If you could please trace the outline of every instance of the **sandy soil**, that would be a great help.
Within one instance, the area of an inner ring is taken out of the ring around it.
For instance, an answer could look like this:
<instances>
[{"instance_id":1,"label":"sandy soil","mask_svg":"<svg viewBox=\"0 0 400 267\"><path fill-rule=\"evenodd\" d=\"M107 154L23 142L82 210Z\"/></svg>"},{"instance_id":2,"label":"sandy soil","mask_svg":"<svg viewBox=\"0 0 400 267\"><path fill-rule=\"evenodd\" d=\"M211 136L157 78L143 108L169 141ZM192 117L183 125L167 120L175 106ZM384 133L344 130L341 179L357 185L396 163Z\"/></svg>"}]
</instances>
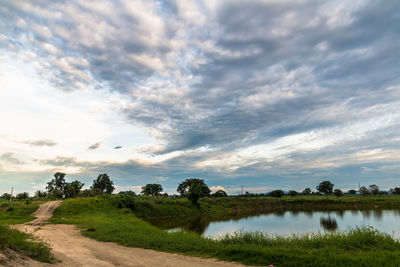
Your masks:
<instances>
[{"instance_id":1,"label":"sandy soil","mask_svg":"<svg viewBox=\"0 0 400 267\"><path fill-rule=\"evenodd\" d=\"M79 230L74 225L58 225L46 224L47 219L51 217L52 213L61 202L59 200L42 204L34 214L38 218L33 221L25 224L16 226L17 229L33 235L38 239L47 243L52 247L52 251L54 255L60 262L51 265L40 263L24 262L22 259L9 266L109 266L242 266L234 263L218 261L213 259L206 259L179 255L138 248L133 248L125 247L109 242L101 242L82 236Z\"/></svg>"}]
</instances>

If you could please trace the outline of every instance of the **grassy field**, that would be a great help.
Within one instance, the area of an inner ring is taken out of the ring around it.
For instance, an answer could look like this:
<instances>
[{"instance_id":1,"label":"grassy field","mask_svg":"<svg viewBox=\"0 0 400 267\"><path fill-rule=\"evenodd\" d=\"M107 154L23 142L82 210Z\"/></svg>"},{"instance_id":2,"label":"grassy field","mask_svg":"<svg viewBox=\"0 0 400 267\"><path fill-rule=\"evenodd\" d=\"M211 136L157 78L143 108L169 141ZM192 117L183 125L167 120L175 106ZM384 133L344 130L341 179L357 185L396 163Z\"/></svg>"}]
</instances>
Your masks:
<instances>
[{"instance_id":1,"label":"grassy field","mask_svg":"<svg viewBox=\"0 0 400 267\"><path fill-rule=\"evenodd\" d=\"M33 220L34 218L31 214L37 209L39 204L43 202L38 201L31 203L23 201L14 201L12 202L0 200L0 250L3 251L10 249L34 259L44 262L52 262L53 258L51 254L51 249L46 244L38 242L34 242L30 236L21 232L9 228L8 225L13 224L18 224L27 222Z\"/></svg>"},{"instance_id":2,"label":"grassy field","mask_svg":"<svg viewBox=\"0 0 400 267\"><path fill-rule=\"evenodd\" d=\"M400 243L387 234L381 233L369 228L355 229L340 233L323 234L283 237L268 236L262 233L239 233L222 237L217 240L209 238L190 232L167 232L153 226L141 219L150 217L181 216L205 213L223 217L225 213L243 211L250 209L266 210L273 209L304 209L333 207L337 209L382 207L380 208L400 208L400 197L346 197L337 199L336 197L287 197L279 199L265 198L233 198L203 199L198 206L194 206L185 199L173 199L161 197L127 197L113 196L83 199L73 199L65 201L62 206L56 210L52 221L56 223L63 223L74 224L81 228L84 235L102 241L110 241L126 246L148 248L162 251L217 258L222 260L233 261L254 265L303 266L400 266Z\"/></svg>"},{"instance_id":3,"label":"grassy field","mask_svg":"<svg viewBox=\"0 0 400 267\"><path fill-rule=\"evenodd\" d=\"M11 202L3 200L0 200L0 224L18 224L27 222L33 220L34 218L32 214L38 207L41 202L35 202L28 204L24 201L13 201Z\"/></svg>"}]
</instances>

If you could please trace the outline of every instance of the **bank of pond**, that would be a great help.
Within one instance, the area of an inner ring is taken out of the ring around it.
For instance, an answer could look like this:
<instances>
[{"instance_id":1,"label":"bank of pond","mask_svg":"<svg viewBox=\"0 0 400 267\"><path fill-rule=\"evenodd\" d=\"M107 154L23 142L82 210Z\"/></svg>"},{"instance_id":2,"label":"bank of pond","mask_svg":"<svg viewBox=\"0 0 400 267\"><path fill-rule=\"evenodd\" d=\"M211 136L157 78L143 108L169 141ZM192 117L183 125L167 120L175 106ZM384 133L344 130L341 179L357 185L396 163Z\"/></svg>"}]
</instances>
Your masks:
<instances>
[{"instance_id":1,"label":"bank of pond","mask_svg":"<svg viewBox=\"0 0 400 267\"><path fill-rule=\"evenodd\" d=\"M101 241L114 242L124 246L139 247L196 256L209 257L251 265L302 266L400 266L400 243L398 237L400 209L400 196L346 196L341 198L320 196L271 198L265 197L248 198L244 197L204 198L196 205L183 198L176 199L165 197L135 196L121 196L113 195L66 200L55 212L51 222L77 225L84 235Z\"/></svg>"},{"instance_id":2,"label":"bank of pond","mask_svg":"<svg viewBox=\"0 0 400 267\"><path fill-rule=\"evenodd\" d=\"M339 198L322 196L270 198L263 197L251 198L239 197L217 198L205 198L200 200L197 206L186 199L174 199L163 197L145 197L110 196L84 199L74 199L65 201L63 205L56 210L53 222L74 224L81 228L84 235L102 241L110 241L126 246L139 247L205 257L210 257L252 265L303 266L400 266L400 241L391 233L391 229L378 231L375 227L369 227L369 223L374 221L383 223L388 218L393 221L399 216L400 204L400 196L367 197L355 196ZM355 218L362 219L365 224L359 225ZM300 226L289 226L290 222ZM312 228L314 224L320 230ZM347 228L347 224L351 224L351 228Z\"/></svg>"}]
</instances>

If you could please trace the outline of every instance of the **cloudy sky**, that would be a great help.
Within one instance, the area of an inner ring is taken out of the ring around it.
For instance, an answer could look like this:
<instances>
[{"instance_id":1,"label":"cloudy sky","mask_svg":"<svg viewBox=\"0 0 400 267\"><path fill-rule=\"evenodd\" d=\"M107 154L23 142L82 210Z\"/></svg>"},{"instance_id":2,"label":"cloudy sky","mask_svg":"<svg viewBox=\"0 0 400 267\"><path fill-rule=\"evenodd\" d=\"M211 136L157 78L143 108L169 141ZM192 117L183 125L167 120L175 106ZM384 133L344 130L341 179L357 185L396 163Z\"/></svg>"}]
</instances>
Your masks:
<instances>
[{"instance_id":1,"label":"cloudy sky","mask_svg":"<svg viewBox=\"0 0 400 267\"><path fill-rule=\"evenodd\" d=\"M275 188L301 190L308 186L314 189L320 181L330 179L338 188L349 189L374 183L385 189L400 185L400 1L306 1L261 0L257 1L232 0L176 1L106 1L0 0L0 192L7 192L13 185L16 192L41 190L57 170L67 173L67 180L78 179L90 186L99 173L108 173L119 190L136 190L146 183L161 183L168 193L174 193L179 182L190 177L204 178L209 186L222 186L235 195L242 185L249 192L265 192Z\"/></svg>"}]
</instances>

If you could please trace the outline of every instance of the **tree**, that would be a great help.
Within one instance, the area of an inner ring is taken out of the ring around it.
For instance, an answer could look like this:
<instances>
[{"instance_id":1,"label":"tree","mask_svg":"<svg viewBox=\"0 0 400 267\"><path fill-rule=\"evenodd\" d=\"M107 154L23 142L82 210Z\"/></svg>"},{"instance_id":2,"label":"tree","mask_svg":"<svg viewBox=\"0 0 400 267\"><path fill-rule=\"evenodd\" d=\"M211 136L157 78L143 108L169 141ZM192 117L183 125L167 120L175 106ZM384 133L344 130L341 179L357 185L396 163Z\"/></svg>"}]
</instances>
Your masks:
<instances>
[{"instance_id":1,"label":"tree","mask_svg":"<svg viewBox=\"0 0 400 267\"><path fill-rule=\"evenodd\" d=\"M34 195L35 198L45 198L47 197L47 193L43 191L39 190L37 190Z\"/></svg>"},{"instance_id":2,"label":"tree","mask_svg":"<svg viewBox=\"0 0 400 267\"><path fill-rule=\"evenodd\" d=\"M359 191L360 195L364 195L364 196L369 194L369 190L364 186L361 186L359 189Z\"/></svg>"},{"instance_id":3,"label":"tree","mask_svg":"<svg viewBox=\"0 0 400 267\"><path fill-rule=\"evenodd\" d=\"M395 195L399 195L400 193L400 188L399 187L395 187L395 188L390 189L391 194Z\"/></svg>"},{"instance_id":4,"label":"tree","mask_svg":"<svg viewBox=\"0 0 400 267\"><path fill-rule=\"evenodd\" d=\"M272 197L276 197L280 198L280 197L284 196L284 192L281 190L275 190L271 191L269 194L268 192L268 196Z\"/></svg>"},{"instance_id":5,"label":"tree","mask_svg":"<svg viewBox=\"0 0 400 267\"><path fill-rule=\"evenodd\" d=\"M80 192L80 196L83 197L92 197L96 195L96 192L94 190L90 189L86 189L84 190L83 190Z\"/></svg>"},{"instance_id":6,"label":"tree","mask_svg":"<svg viewBox=\"0 0 400 267\"><path fill-rule=\"evenodd\" d=\"M134 191L130 190L126 191L121 191L117 194L122 195L136 196L136 193Z\"/></svg>"},{"instance_id":7,"label":"tree","mask_svg":"<svg viewBox=\"0 0 400 267\"><path fill-rule=\"evenodd\" d=\"M184 181L178 185L177 192L182 196L184 196L188 198L192 203L197 204L199 198L207 196L209 196L211 191L203 179L195 178L189 178Z\"/></svg>"},{"instance_id":8,"label":"tree","mask_svg":"<svg viewBox=\"0 0 400 267\"><path fill-rule=\"evenodd\" d=\"M227 197L227 193L223 190L219 190L217 191L210 196L217 197Z\"/></svg>"},{"instance_id":9,"label":"tree","mask_svg":"<svg viewBox=\"0 0 400 267\"><path fill-rule=\"evenodd\" d=\"M29 198L29 193L27 192L21 192L23 193L18 193L16 196L16 200L24 200L28 198Z\"/></svg>"},{"instance_id":10,"label":"tree","mask_svg":"<svg viewBox=\"0 0 400 267\"><path fill-rule=\"evenodd\" d=\"M323 194L327 195L332 193L334 184L333 184L329 181L324 181L320 183L316 188L318 191L319 192L323 193Z\"/></svg>"},{"instance_id":11,"label":"tree","mask_svg":"<svg viewBox=\"0 0 400 267\"><path fill-rule=\"evenodd\" d=\"M110 179L108 175L104 173L99 175L96 180L93 181L93 184L91 188L93 191L97 191L101 193L111 194L114 190L113 182Z\"/></svg>"},{"instance_id":12,"label":"tree","mask_svg":"<svg viewBox=\"0 0 400 267\"><path fill-rule=\"evenodd\" d=\"M374 195L378 195L379 193L379 187L375 184L371 184L373 185L369 185L369 189L370 193Z\"/></svg>"},{"instance_id":13,"label":"tree","mask_svg":"<svg viewBox=\"0 0 400 267\"><path fill-rule=\"evenodd\" d=\"M342 190L338 189L335 189L334 192L335 196L339 197L343 196L343 194Z\"/></svg>"},{"instance_id":14,"label":"tree","mask_svg":"<svg viewBox=\"0 0 400 267\"><path fill-rule=\"evenodd\" d=\"M80 194L82 187L83 189L84 183L81 182L77 180L76 180L70 183L66 183L66 184L64 187L64 193L66 197L70 198L70 197L74 198L78 196Z\"/></svg>"},{"instance_id":15,"label":"tree","mask_svg":"<svg viewBox=\"0 0 400 267\"><path fill-rule=\"evenodd\" d=\"M5 193L0 197L6 200L11 200L12 195L8 193Z\"/></svg>"},{"instance_id":16,"label":"tree","mask_svg":"<svg viewBox=\"0 0 400 267\"><path fill-rule=\"evenodd\" d=\"M309 188L305 188L302 192L303 195L311 195L311 189Z\"/></svg>"},{"instance_id":17,"label":"tree","mask_svg":"<svg viewBox=\"0 0 400 267\"><path fill-rule=\"evenodd\" d=\"M288 195L292 197L299 195L297 194L299 193L293 190L289 190Z\"/></svg>"},{"instance_id":18,"label":"tree","mask_svg":"<svg viewBox=\"0 0 400 267\"><path fill-rule=\"evenodd\" d=\"M187 179L178 185L177 192L182 196L187 196L190 190L190 187L198 184L200 185L200 189L202 196L209 196L211 191L203 179L195 178L191 178Z\"/></svg>"},{"instance_id":19,"label":"tree","mask_svg":"<svg viewBox=\"0 0 400 267\"><path fill-rule=\"evenodd\" d=\"M348 194L351 195L356 195L357 191L353 189L349 189L351 190L348 190Z\"/></svg>"},{"instance_id":20,"label":"tree","mask_svg":"<svg viewBox=\"0 0 400 267\"><path fill-rule=\"evenodd\" d=\"M163 190L162 186L159 184L148 184L143 187L142 188L142 192L140 193L147 195L151 195L153 196L160 195L160 192L164 191Z\"/></svg>"},{"instance_id":21,"label":"tree","mask_svg":"<svg viewBox=\"0 0 400 267\"><path fill-rule=\"evenodd\" d=\"M66 174L65 173L57 172L54 175L54 179L53 179L49 182L47 184L46 188L50 194L57 190L62 191L64 191L64 187L66 183L64 178Z\"/></svg>"}]
</instances>

